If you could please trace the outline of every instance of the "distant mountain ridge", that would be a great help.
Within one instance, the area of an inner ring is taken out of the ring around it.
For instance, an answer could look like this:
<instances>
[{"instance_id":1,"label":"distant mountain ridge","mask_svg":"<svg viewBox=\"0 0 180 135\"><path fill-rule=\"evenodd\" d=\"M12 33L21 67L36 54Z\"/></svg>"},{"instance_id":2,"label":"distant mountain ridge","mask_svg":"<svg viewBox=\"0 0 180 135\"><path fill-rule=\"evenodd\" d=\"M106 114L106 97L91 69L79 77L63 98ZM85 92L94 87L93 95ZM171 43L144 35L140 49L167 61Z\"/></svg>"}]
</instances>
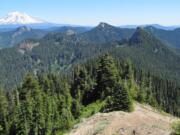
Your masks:
<instances>
[{"instance_id":1,"label":"distant mountain ridge","mask_svg":"<svg viewBox=\"0 0 180 135\"><path fill-rule=\"evenodd\" d=\"M150 26L144 28L146 29L146 30L158 38L166 44L170 46L171 47L176 48L180 48L180 30L179 28L172 30L168 30L160 29Z\"/></svg>"},{"instance_id":2,"label":"distant mountain ridge","mask_svg":"<svg viewBox=\"0 0 180 135\"><path fill-rule=\"evenodd\" d=\"M99 25L90 30L86 32L81 34L80 36L81 38L90 42L99 43L104 43L108 42L117 41L124 39L130 38L135 30L136 29L129 29L123 28L119 28L103 22L102 21Z\"/></svg>"},{"instance_id":3,"label":"distant mountain ridge","mask_svg":"<svg viewBox=\"0 0 180 135\"><path fill-rule=\"evenodd\" d=\"M46 32L43 35L51 32L56 33L60 32L61 33L65 33L69 35L76 34L78 34L78 40L85 40L88 42L99 43L103 43L115 41L126 40L130 38L136 30L133 28L122 28L114 26L111 25L103 22L101 22L98 26L91 28L93 27L88 27L82 26L84 27L78 26L64 26L53 24L48 23L46 24L42 23L36 24L29 24L21 25L23 24L13 25L5 25L10 27L1 27L3 25L0 25L0 45L1 48L14 46L16 44L8 44L12 41L7 41L12 39L8 37L13 33L13 32L19 28L23 28L25 26L34 30L36 29L41 30ZM154 27L155 26L149 26L145 27L140 27L143 28L150 33L155 36L162 41L162 42L170 47L176 48L180 48L180 28L179 28L172 30L166 30ZM28 36L24 39L30 38L33 38L33 36ZM37 36L37 38L41 38L41 36ZM15 42L13 43L17 43L19 42ZM5 35L7 36L2 36Z\"/></svg>"},{"instance_id":4,"label":"distant mountain ridge","mask_svg":"<svg viewBox=\"0 0 180 135\"><path fill-rule=\"evenodd\" d=\"M180 55L174 52L174 50L168 47L163 42L147 31L143 28L137 28L136 32L133 35L129 40L129 41L125 43L126 45L122 47L121 46L113 49L112 51L112 55L121 59L125 59L129 58L130 59L135 63L137 67L146 69L146 70L150 71L150 72L160 76L165 76L169 78L178 79L179 74L180 76L180 70L179 72L180 66Z\"/></svg>"},{"instance_id":5,"label":"distant mountain ridge","mask_svg":"<svg viewBox=\"0 0 180 135\"><path fill-rule=\"evenodd\" d=\"M47 32L47 31L37 29L33 29L29 27L25 26L21 26L23 27L19 27L16 29L12 29L14 30L4 32L0 32L0 46L1 48L5 48L12 47L18 44L22 41L26 39L36 39L41 38L48 33Z\"/></svg>"},{"instance_id":6,"label":"distant mountain ridge","mask_svg":"<svg viewBox=\"0 0 180 135\"><path fill-rule=\"evenodd\" d=\"M159 29L168 30L172 30L176 29L180 27L180 25L177 25L173 26L175 25L169 26L165 26L157 24L146 24L142 25L123 25L118 27L123 28L132 28L136 29L138 27L147 27L151 26L156 28Z\"/></svg>"}]
</instances>

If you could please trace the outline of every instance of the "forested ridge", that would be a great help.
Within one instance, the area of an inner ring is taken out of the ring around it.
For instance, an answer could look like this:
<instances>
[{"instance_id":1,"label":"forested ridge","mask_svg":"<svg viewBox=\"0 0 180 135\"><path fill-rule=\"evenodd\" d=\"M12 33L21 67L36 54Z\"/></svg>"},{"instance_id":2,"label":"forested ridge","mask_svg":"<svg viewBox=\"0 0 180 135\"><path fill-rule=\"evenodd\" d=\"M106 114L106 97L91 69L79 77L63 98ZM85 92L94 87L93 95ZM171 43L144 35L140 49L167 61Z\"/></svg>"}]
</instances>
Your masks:
<instances>
[{"instance_id":1,"label":"forested ridge","mask_svg":"<svg viewBox=\"0 0 180 135\"><path fill-rule=\"evenodd\" d=\"M1 32L0 30L0 48L7 48L12 47L18 44L22 41L26 39L30 39L31 38L35 39L39 39L46 35L48 32L44 30L37 29L33 29L29 27L25 26L21 26L21 27L14 29L13 29L9 31Z\"/></svg>"},{"instance_id":2,"label":"forested ridge","mask_svg":"<svg viewBox=\"0 0 180 135\"><path fill-rule=\"evenodd\" d=\"M115 57L122 60L125 59L130 58L135 65L140 68L144 68L148 73L148 71L162 77L180 81L179 79L180 71L179 73L180 64L179 62L180 58L179 51L169 48L162 42L154 36L146 31L147 30L141 28L136 30L134 34L132 33L134 30L129 29L129 32L123 29L119 29L110 25L102 23L95 28L91 30L84 33L68 35L66 32L56 33L51 33L47 34L44 38L40 39L32 39L26 40L22 42L17 46L11 48L0 50L0 75L0 85L7 90L18 85L22 80L24 75L28 72L48 72L50 71L59 72L62 70L67 70L71 68L74 64L84 62L89 59L95 57L102 54L106 52L110 52ZM93 37L92 35L98 35ZM132 38L136 38L133 40Z\"/></svg>"},{"instance_id":3,"label":"forested ridge","mask_svg":"<svg viewBox=\"0 0 180 135\"><path fill-rule=\"evenodd\" d=\"M179 112L178 108L179 104L178 96L180 87L175 83L155 77L150 74L147 74L142 71L136 70L130 60L122 61L115 59L108 54L90 60L86 63L74 66L74 67L69 74L51 74L51 73L35 75L28 73L20 86L8 93L1 90L0 95L0 134L13 135L15 134L20 135L51 135L62 134L72 127L81 118L88 117L98 112L108 112L121 110L129 112L133 111L133 101L135 100L142 103L146 103L158 108L179 116Z\"/></svg>"},{"instance_id":4,"label":"forested ridge","mask_svg":"<svg viewBox=\"0 0 180 135\"><path fill-rule=\"evenodd\" d=\"M48 34L41 39L27 39L23 41L18 45L10 48L0 50L0 85L2 89L0 93L0 134L13 135L51 135L62 134L69 130L76 123L82 118L90 116L98 112L125 111L129 112L133 111L133 102L136 101L142 103L148 104L154 107L179 117L180 113L179 107L180 105L180 55L179 50L175 50L166 46L165 43L155 36L145 28L129 29L120 29L104 23L100 23L96 28L87 31L75 29L78 33L62 29L63 32L52 32Z\"/></svg>"}]
</instances>

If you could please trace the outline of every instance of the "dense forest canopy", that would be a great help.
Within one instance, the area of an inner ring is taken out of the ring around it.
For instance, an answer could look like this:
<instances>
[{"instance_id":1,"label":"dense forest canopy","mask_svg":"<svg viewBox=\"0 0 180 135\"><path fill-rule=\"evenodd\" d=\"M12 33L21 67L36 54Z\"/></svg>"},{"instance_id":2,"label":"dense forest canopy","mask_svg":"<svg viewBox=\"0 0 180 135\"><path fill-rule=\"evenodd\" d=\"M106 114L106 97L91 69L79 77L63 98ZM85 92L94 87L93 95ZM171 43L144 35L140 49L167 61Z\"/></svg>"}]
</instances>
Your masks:
<instances>
[{"instance_id":1,"label":"dense forest canopy","mask_svg":"<svg viewBox=\"0 0 180 135\"><path fill-rule=\"evenodd\" d=\"M8 135L16 134L19 135L23 134L28 135L28 134L39 135L51 135L62 134L69 129L81 118L90 116L97 112L108 112L120 110L127 111L133 111L133 101L135 100L139 102L149 104L157 108L162 109L177 116L180 116L179 107L179 96L180 86L173 82L160 78L155 77L149 73L147 74L142 70L140 71L136 69L130 60L122 61L115 59L108 53L97 58L89 60L87 63L75 65L69 74L57 75L49 73L47 74L39 74L35 75L31 74L27 74L22 83L19 87L7 93L1 90L0 93L0 124L1 128L0 133Z\"/></svg>"}]
</instances>

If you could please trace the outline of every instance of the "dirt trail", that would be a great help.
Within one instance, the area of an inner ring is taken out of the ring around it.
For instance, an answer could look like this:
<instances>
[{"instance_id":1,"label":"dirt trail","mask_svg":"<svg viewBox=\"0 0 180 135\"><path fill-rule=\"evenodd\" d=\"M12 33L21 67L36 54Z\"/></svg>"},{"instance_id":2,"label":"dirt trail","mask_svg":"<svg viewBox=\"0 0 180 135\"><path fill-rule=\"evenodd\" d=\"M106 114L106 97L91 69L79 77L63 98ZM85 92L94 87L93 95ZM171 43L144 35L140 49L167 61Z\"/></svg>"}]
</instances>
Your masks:
<instances>
[{"instance_id":1,"label":"dirt trail","mask_svg":"<svg viewBox=\"0 0 180 135\"><path fill-rule=\"evenodd\" d=\"M177 120L177 118L163 114L160 113L156 111L152 108L151 107L138 104L136 104L135 111L131 113L121 112L122 111L117 112L105 113L99 113L89 118L85 119L79 124L75 125L74 128L68 135L170 135L171 129L171 124L172 122Z\"/></svg>"}]
</instances>

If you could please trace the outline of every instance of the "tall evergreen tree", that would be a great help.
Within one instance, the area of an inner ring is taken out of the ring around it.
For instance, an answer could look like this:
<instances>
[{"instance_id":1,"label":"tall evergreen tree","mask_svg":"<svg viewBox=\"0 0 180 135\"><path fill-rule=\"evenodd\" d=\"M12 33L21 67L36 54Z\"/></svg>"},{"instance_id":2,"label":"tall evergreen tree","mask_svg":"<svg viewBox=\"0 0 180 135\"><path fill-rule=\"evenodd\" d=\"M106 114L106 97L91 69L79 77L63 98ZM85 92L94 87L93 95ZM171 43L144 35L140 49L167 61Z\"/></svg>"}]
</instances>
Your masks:
<instances>
[{"instance_id":1,"label":"tall evergreen tree","mask_svg":"<svg viewBox=\"0 0 180 135\"><path fill-rule=\"evenodd\" d=\"M133 66L130 60L128 59L125 63L124 68L124 72L122 78L124 79L125 83L127 86L126 86L128 89L130 94L133 99L137 99L138 89L137 83L135 82L134 71Z\"/></svg>"},{"instance_id":2,"label":"tall evergreen tree","mask_svg":"<svg viewBox=\"0 0 180 135\"><path fill-rule=\"evenodd\" d=\"M107 99L106 104L103 110L106 112L117 111L121 110L122 111L126 111L131 112L133 109L133 103L129 93L127 89L125 89L127 88L123 86L123 84L119 82L120 83L117 83L113 91L113 93L111 97L110 95Z\"/></svg>"},{"instance_id":3,"label":"tall evergreen tree","mask_svg":"<svg viewBox=\"0 0 180 135\"><path fill-rule=\"evenodd\" d=\"M42 90L41 90L37 80L35 77L30 74L28 74L25 79L23 83L21 88L19 88L19 97L20 101L19 108L19 120L21 120L18 125L18 128L20 128L24 134L29 134L36 135L43 134L44 130L44 124L43 105ZM21 132L20 133L21 135Z\"/></svg>"},{"instance_id":4,"label":"tall evergreen tree","mask_svg":"<svg viewBox=\"0 0 180 135\"><path fill-rule=\"evenodd\" d=\"M8 102L6 97L3 91L0 89L0 123L1 129L0 134L4 135L2 134L8 134L9 133L9 129L8 116L9 115L8 112Z\"/></svg>"},{"instance_id":5,"label":"tall evergreen tree","mask_svg":"<svg viewBox=\"0 0 180 135\"><path fill-rule=\"evenodd\" d=\"M85 67L83 67L77 66L76 70L74 72L74 79L71 91L72 96L78 101L75 102L80 102L76 104L80 104L87 105L89 103L90 103L95 100L93 96L92 95L93 88L95 84L93 80L92 80Z\"/></svg>"},{"instance_id":6,"label":"tall evergreen tree","mask_svg":"<svg viewBox=\"0 0 180 135\"><path fill-rule=\"evenodd\" d=\"M118 80L118 71L115 64L114 59L109 55L108 54L104 55L101 59L100 57L99 66L97 70L97 86L96 90L100 97L103 98L108 97L106 96L112 95L113 90Z\"/></svg>"}]
</instances>

